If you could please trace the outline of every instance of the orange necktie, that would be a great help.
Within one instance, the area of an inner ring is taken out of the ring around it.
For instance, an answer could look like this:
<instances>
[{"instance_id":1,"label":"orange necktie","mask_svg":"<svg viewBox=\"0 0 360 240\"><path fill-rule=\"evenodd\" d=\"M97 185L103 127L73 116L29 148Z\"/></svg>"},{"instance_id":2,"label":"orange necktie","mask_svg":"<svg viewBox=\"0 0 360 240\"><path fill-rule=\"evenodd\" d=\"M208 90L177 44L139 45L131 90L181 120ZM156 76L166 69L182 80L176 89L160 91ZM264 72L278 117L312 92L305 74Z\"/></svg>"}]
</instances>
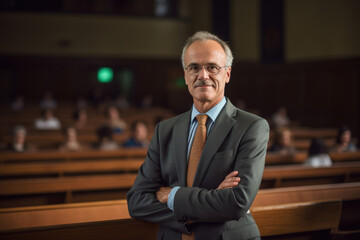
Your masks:
<instances>
[{"instance_id":1,"label":"orange necktie","mask_svg":"<svg viewBox=\"0 0 360 240\"><path fill-rule=\"evenodd\" d=\"M198 126L196 131L190 153L189 157L187 173L187 186L191 187L193 184L198 165L205 143L207 130L206 129L206 123L208 116L204 114L200 114L196 116L196 118L198 122ZM194 240L194 233L193 233L189 235L187 234L183 234L182 236L182 240Z\"/></svg>"}]
</instances>

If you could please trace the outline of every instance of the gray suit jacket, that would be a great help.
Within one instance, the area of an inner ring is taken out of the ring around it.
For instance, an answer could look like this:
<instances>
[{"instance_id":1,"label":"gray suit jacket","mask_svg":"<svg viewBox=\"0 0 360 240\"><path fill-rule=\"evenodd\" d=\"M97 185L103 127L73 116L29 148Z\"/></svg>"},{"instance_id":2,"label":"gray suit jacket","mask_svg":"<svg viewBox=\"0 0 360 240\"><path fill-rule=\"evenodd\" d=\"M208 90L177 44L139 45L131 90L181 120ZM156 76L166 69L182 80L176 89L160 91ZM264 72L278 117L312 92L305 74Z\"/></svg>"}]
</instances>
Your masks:
<instances>
[{"instance_id":1,"label":"gray suit jacket","mask_svg":"<svg viewBox=\"0 0 360 240\"><path fill-rule=\"evenodd\" d=\"M262 177L269 134L269 125L264 119L236 108L228 101L220 113L209 134L200 160L193 187L186 187L187 157L187 142L189 130L191 111L187 112L176 117L165 121L158 124L151 142L146 159L139 171L136 181L127 196L129 212L132 217L160 224L158 239L167 239L172 240L181 239L181 233L194 231L197 239L211 240L226 239L247 239L259 237L259 231L255 222L251 215L247 213L258 191ZM174 198L174 212L169 209L166 204L157 201L156 192L162 186L181 186ZM230 189L215 190L229 173L235 170L239 171L240 182L238 186ZM185 224L189 220L194 220L194 224Z\"/></svg>"}]
</instances>

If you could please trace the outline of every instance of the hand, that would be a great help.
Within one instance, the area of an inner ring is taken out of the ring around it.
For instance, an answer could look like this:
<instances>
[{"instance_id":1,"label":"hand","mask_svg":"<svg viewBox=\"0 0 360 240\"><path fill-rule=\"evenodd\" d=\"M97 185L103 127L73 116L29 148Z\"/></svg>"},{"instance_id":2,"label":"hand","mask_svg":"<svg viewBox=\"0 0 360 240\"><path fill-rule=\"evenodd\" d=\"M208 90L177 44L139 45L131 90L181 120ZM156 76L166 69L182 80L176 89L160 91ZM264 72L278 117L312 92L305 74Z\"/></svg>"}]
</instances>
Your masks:
<instances>
[{"instance_id":1,"label":"hand","mask_svg":"<svg viewBox=\"0 0 360 240\"><path fill-rule=\"evenodd\" d=\"M238 185L241 179L239 177L235 177L238 175L238 171L234 171L232 172L226 176L222 183L219 185L217 189L223 189L230 188L234 187Z\"/></svg>"},{"instance_id":2,"label":"hand","mask_svg":"<svg viewBox=\"0 0 360 240\"><path fill-rule=\"evenodd\" d=\"M162 187L156 192L156 196L159 202L160 201L162 203L167 203L169 195L172 189L173 188L167 187Z\"/></svg>"}]
</instances>

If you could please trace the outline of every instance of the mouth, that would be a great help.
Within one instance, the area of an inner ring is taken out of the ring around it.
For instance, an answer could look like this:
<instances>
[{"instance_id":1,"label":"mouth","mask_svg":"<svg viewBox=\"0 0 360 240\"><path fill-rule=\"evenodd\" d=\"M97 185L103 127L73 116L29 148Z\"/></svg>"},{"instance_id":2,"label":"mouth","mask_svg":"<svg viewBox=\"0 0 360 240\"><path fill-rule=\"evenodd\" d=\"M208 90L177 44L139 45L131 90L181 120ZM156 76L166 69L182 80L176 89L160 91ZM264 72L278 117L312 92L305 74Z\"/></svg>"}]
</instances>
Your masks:
<instances>
[{"instance_id":1,"label":"mouth","mask_svg":"<svg viewBox=\"0 0 360 240\"><path fill-rule=\"evenodd\" d=\"M213 82L209 81L207 81L197 80L194 84L194 88L200 87L202 88L211 87L215 87L215 84Z\"/></svg>"}]
</instances>

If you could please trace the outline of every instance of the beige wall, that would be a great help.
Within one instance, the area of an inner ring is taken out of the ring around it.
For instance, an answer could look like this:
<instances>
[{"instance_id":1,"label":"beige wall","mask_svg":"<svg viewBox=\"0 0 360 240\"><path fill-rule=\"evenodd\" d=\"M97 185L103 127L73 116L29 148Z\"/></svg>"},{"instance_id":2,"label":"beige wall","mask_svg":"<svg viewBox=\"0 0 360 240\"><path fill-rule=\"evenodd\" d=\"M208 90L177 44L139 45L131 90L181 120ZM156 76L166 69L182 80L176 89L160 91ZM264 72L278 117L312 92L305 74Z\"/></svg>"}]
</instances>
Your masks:
<instances>
[{"instance_id":1,"label":"beige wall","mask_svg":"<svg viewBox=\"0 0 360 240\"><path fill-rule=\"evenodd\" d=\"M231 44L235 60L246 61L256 62L260 61L260 9L259 0L231 0Z\"/></svg>"},{"instance_id":2,"label":"beige wall","mask_svg":"<svg viewBox=\"0 0 360 240\"><path fill-rule=\"evenodd\" d=\"M286 60L290 62L294 61L324 59L332 59L360 57L360 0L285 0L285 38Z\"/></svg>"},{"instance_id":3,"label":"beige wall","mask_svg":"<svg viewBox=\"0 0 360 240\"><path fill-rule=\"evenodd\" d=\"M82 15L78 16L74 15L46 14L0 13L0 54L26 54L64 56L83 56L106 57L124 57L179 58L186 35L186 26L184 21L179 21L166 19L142 18L124 18L111 16L91 15Z\"/></svg>"},{"instance_id":4,"label":"beige wall","mask_svg":"<svg viewBox=\"0 0 360 240\"><path fill-rule=\"evenodd\" d=\"M194 32L199 31L205 30L206 31L212 31L212 1L210 0L181 0L184 9L186 8L187 13L186 18L187 25L188 29L188 33L187 36L191 36Z\"/></svg>"},{"instance_id":5,"label":"beige wall","mask_svg":"<svg viewBox=\"0 0 360 240\"><path fill-rule=\"evenodd\" d=\"M198 30L212 30L212 0L183 0L180 9L181 20L121 17L97 15L75 15L20 13L0 13L0 55L15 54L65 56L139 58L179 58L181 50L185 40L189 35ZM360 12L360 0L285 0L285 29L285 58L287 62L310 60L351 58L360 56ZM235 60L247 62L260 62L260 0L231 0L231 31L230 42L234 54Z\"/></svg>"},{"instance_id":6,"label":"beige wall","mask_svg":"<svg viewBox=\"0 0 360 240\"><path fill-rule=\"evenodd\" d=\"M360 0L286 0L284 3L284 17L285 59L289 62L295 61L327 59L339 59L356 57L360 57ZM240 61L259 62L261 57L260 43L260 0L231 0L231 42L235 59Z\"/></svg>"}]
</instances>

